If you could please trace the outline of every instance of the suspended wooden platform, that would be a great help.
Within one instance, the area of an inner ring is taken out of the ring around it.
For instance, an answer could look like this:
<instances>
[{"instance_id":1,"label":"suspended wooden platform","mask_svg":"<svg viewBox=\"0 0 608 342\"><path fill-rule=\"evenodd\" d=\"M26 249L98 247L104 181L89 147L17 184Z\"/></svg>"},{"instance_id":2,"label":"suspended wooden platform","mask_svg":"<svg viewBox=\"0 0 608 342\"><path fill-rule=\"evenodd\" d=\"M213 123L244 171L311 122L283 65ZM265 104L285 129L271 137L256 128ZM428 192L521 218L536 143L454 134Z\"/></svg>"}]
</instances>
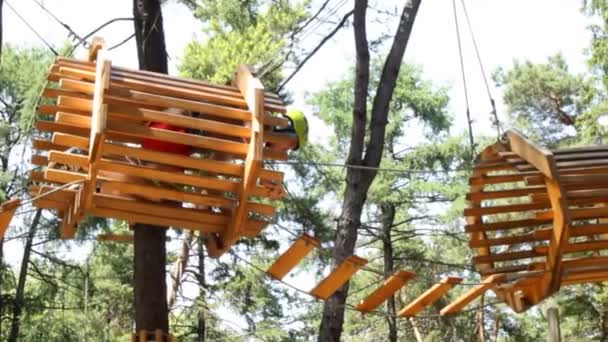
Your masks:
<instances>
[{"instance_id":1,"label":"suspended wooden platform","mask_svg":"<svg viewBox=\"0 0 608 342\"><path fill-rule=\"evenodd\" d=\"M467 221L465 228L470 238L469 244L476 252L473 262L484 280L480 286L463 295L466 302L490 288L516 312L524 311L559 290L560 286L608 280L608 258L603 251L608 249L608 178L608 146L602 146L548 150L536 145L516 131L508 131L502 140L488 147L479 155L470 182L471 187L467 197L470 204L464 213ZM460 307L456 305L445 309L445 313L449 313Z\"/></svg>"},{"instance_id":2,"label":"suspended wooden platform","mask_svg":"<svg viewBox=\"0 0 608 342\"><path fill-rule=\"evenodd\" d=\"M59 57L52 66L48 78L50 82L42 96L47 100L38 109L39 120L35 123L39 134L32 146L37 152L32 158L32 163L40 168L32 172L30 194L36 196L54 191L32 203L37 207L55 210L61 219L61 237L74 238L78 225L86 215L124 220L129 222L196 230L206 235L210 255L218 257L241 237L256 237L270 221L276 209L271 200L281 199L283 174L264 167L263 160L287 160L287 151L270 148L272 143L284 143L290 137L274 131L273 127L287 127L288 120L273 114L285 112L285 107L277 95L267 92L245 65L238 68L232 86L220 85L113 66L101 40L96 40L87 61ZM142 147L144 141L172 143L193 153L174 153Z\"/></svg>"}]
</instances>

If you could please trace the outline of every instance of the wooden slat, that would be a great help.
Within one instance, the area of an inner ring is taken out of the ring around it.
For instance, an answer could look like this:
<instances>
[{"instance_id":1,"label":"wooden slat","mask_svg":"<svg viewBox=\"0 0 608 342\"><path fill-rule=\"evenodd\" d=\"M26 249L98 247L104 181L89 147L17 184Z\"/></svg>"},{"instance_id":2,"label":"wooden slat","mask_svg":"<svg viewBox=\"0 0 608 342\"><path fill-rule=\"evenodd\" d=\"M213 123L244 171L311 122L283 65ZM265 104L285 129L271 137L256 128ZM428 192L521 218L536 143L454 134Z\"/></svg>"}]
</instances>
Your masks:
<instances>
[{"instance_id":1,"label":"wooden slat","mask_svg":"<svg viewBox=\"0 0 608 342\"><path fill-rule=\"evenodd\" d=\"M78 127L66 124L54 122L46 121L37 121L35 125L39 131L48 132L58 132L63 133L85 137L88 137L89 133L89 129L85 128Z\"/></svg>"},{"instance_id":2,"label":"wooden slat","mask_svg":"<svg viewBox=\"0 0 608 342\"><path fill-rule=\"evenodd\" d=\"M48 163L48 159L46 156L36 155L32 155L31 158L31 163L36 166L46 166Z\"/></svg>"},{"instance_id":3,"label":"wooden slat","mask_svg":"<svg viewBox=\"0 0 608 342\"><path fill-rule=\"evenodd\" d=\"M100 242L108 242L127 243L133 243L135 237L131 234L99 234L96 236L96 240Z\"/></svg>"},{"instance_id":4,"label":"wooden slat","mask_svg":"<svg viewBox=\"0 0 608 342\"><path fill-rule=\"evenodd\" d=\"M114 154L126 156L159 163L173 165L185 168L195 169L233 176L241 176L244 169L242 165L226 162L182 156L177 154L154 151L114 144L106 144L104 150L109 154ZM261 169L260 172L260 178L277 182L281 182L284 176L283 172Z\"/></svg>"},{"instance_id":5,"label":"wooden slat","mask_svg":"<svg viewBox=\"0 0 608 342\"><path fill-rule=\"evenodd\" d=\"M490 262L509 261L522 259L526 259L544 256L545 255L533 250L522 250L522 251L495 253L491 255L483 256L476 256L472 258L474 264L481 264Z\"/></svg>"},{"instance_id":6,"label":"wooden slat","mask_svg":"<svg viewBox=\"0 0 608 342\"><path fill-rule=\"evenodd\" d=\"M268 274L272 277L279 280L286 276L291 270L315 248L319 247L320 244L318 240L311 236L306 234L303 234L273 263L267 271Z\"/></svg>"},{"instance_id":7,"label":"wooden slat","mask_svg":"<svg viewBox=\"0 0 608 342\"><path fill-rule=\"evenodd\" d=\"M226 226L229 221L228 217L209 211L208 212L198 209L188 208L184 208L166 205L139 201L135 200L122 199L104 194L94 194L94 204L105 208L129 211L142 214L152 213L157 216L180 219L190 221L203 223L215 232L219 232L222 228Z\"/></svg>"},{"instance_id":8,"label":"wooden slat","mask_svg":"<svg viewBox=\"0 0 608 342\"><path fill-rule=\"evenodd\" d=\"M263 156L264 122L264 88L260 81L253 76L247 65L240 65L234 82L244 98L251 113L251 127L249 144L245 161L241 184L240 183L238 206L226 231L221 237L221 248L213 248L213 244L209 244L211 255L220 256L222 251L227 249L240 237L243 223L247 218L248 210L247 206L249 196L253 194L253 190L257 184L259 171L262 167Z\"/></svg>"},{"instance_id":9,"label":"wooden slat","mask_svg":"<svg viewBox=\"0 0 608 342\"><path fill-rule=\"evenodd\" d=\"M246 121L252 121L252 116L250 112L246 110L220 105L184 99L168 96L152 94L125 88L121 89L111 88L105 97L104 103L111 104L122 104L137 107L176 108L197 112L228 119L232 119ZM60 89L48 88L43 91L43 97L54 98L61 96L70 96L88 99L93 93L90 84L91 83L65 79L63 83L64 88ZM269 114L265 114L264 119L267 124L271 126L287 126L286 120Z\"/></svg>"},{"instance_id":10,"label":"wooden slat","mask_svg":"<svg viewBox=\"0 0 608 342\"><path fill-rule=\"evenodd\" d=\"M89 139L85 137L78 136L61 133L53 133L52 140L53 143L64 147L75 147L84 150L88 149L89 143ZM60 149L63 150L64 148Z\"/></svg>"},{"instance_id":11,"label":"wooden slat","mask_svg":"<svg viewBox=\"0 0 608 342\"><path fill-rule=\"evenodd\" d=\"M212 232L213 230L217 230L215 226L213 228L197 222L190 221L151 215L149 214L141 214L108 208L98 207L91 207L88 212L92 215L100 217L118 219L127 221L131 223L136 223L167 227L171 227L182 228L204 232Z\"/></svg>"},{"instance_id":12,"label":"wooden slat","mask_svg":"<svg viewBox=\"0 0 608 342\"><path fill-rule=\"evenodd\" d=\"M0 239L3 239L9 226L12 219L17 209L21 203L20 199L15 198L5 202L0 205Z\"/></svg>"},{"instance_id":13,"label":"wooden slat","mask_svg":"<svg viewBox=\"0 0 608 342\"><path fill-rule=\"evenodd\" d=\"M358 310L365 313L373 311L381 304L396 293L401 288L410 280L415 277L415 273L402 270L398 270L381 284L382 285L364 299L360 301L356 308Z\"/></svg>"},{"instance_id":14,"label":"wooden slat","mask_svg":"<svg viewBox=\"0 0 608 342\"><path fill-rule=\"evenodd\" d=\"M506 183L519 182L524 181L526 177L538 176L541 173L537 172L528 172L524 173L523 172L519 173L516 173L504 175L499 175L487 176L489 175L474 177L469 178L469 185L473 186L476 185L482 185L499 184Z\"/></svg>"},{"instance_id":15,"label":"wooden slat","mask_svg":"<svg viewBox=\"0 0 608 342\"><path fill-rule=\"evenodd\" d=\"M477 192L471 192L466 195L466 200L482 200L499 199L519 197L523 197L532 194L546 193L546 188L542 187L529 187L525 188L504 190L491 191Z\"/></svg>"},{"instance_id":16,"label":"wooden slat","mask_svg":"<svg viewBox=\"0 0 608 342\"><path fill-rule=\"evenodd\" d=\"M150 186L117 182L113 181L106 181L102 183L102 191L110 192L117 191L126 194L130 194L137 195L148 198L157 198L181 202L191 203L204 206L210 206L230 209L235 207L235 202L229 199L218 197L178 191ZM273 206L256 203L250 203L249 207L251 212L269 216L274 215L275 209Z\"/></svg>"},{"instance_id":17,"label":"wooden slat","mask_svg":"<svg viewBox=\"0 0 608 342\"><path fill-rule=\"evenodd\" d=\"M511 150L532 165L549 179L553 179L557 176L553 155L550 151L536 145L520 134L513 130L508 130L506 135L509 139Z\"/></svg>"},{"instance_id":18,"label":"wooden slat","mask_svg":"<svg viewBox=\"0 0 608 342\"><path fill-rule=\"evenodd\" d=\"M510 229L526 228L544 225L552 223L552 219L521 219L523 220L504 221L484 223L470 224L465 225L465 232L489 231L506 230Z\"/></svg>"},{"instance_id":19,"label":"wooden slat","mask_svg":"<svg viewBox=\"0 0 608 342\"><path fill-rule=\"evenodd\" d=\"M324 300L328 298L351 278L354 273L367 264L367 260L353 255L346 259L314 288L310 292L311 295Z\"/></svg>"},{"instance_id":20,"label":"wooden slat","mask_svg":"<svg viewBox=\"0 0 608 342\"><path fill-rule=\"evenodd\" d=\"M44 139L34 138L32 141L32 147L33 149L42 150L64 150L67 148L64 146L56 144L49 140Z\"/></svg>"},{"instance_id":21,"label":"wooden slat","mask_svg":"<svg viewBox=\"0 0 608 342\"><path fill-rule=\"evenodd\" d=\"M474 286L454 300L448 305L441 309L440 315L444 316L450 314L454 314L459 312L467 305L478 297L485 293L489 289L497 282L505 276L496 274L486 278L482 280L480 284Z\"/></svg>"},{"instance_id":22,"label":"wooden slat","mask_svg":"<svg viewBox=\"0 0 608 342\"><path fill-rule=\"evenodd\" d=\"M239 193L239 189L240 183L238 182L212 177L188 175L183 173L179 173L159 170L148 167L134 165L102 159L99 163L100 170L115 172L122 174L155 181L161 181L174 184L180 184L189 185L206 189L216 190L224 192ZM265 197L269 196L269 189L257 186L250 188L250 194L257 196Z\"/></svg>"},{"instance_id":23,"label":"wooden slat","mask_svg":"<svg viewBox=\"0 0 608 342\"><path fill-rule=\"evenodd\" d=\"M489 215L498 214L502 213L523 212L544 209L550 208L551 204L547 202L543 202L539 203L532 203L516 204L496 206L491 207L469 208L464 210L464 216Z\"/></svg>"},{"instance_id":24,"label":"wooden slat","mask_svg":"<svg viewBox=\"0 0 608 342\"><path fill-rule=\"evenodd\" d=\"M462 278L456 277L444 277L440 283L434 285L413 301L406 306L400 311L398 315L404 317L414 316L436 301L447 292L456 284L462 283Z\"/></svg>"},{"instance_id":25,"label":"wooden slat","mask_svg":"<svg viewBox=\"0 0 608 342\"><path fill-rule=\"evenodd\" d=\"M173 86L182 89L186 89L233 97L233 104L245 108L245 102L242 98L240 93L236 87L232 86L219 85L197 80L173 77L168 75L140 70L133 70L119 67L113 68L112 79L118 82L127 79L142 81L153 84ZM57 62L59 65L58 71L62 72L62 66L82 71L76 74L72 73L72 76L82 77L85 79L92 80L90 73L95 69L95 64L82 64L82 61L71 59L68 60L60 58ZM276 112L286 112L283 104L278 95L266 91L265 96L265 103L269 110ZM69 75L71 73L63 73Z\"/></svg>"}]
</instances>

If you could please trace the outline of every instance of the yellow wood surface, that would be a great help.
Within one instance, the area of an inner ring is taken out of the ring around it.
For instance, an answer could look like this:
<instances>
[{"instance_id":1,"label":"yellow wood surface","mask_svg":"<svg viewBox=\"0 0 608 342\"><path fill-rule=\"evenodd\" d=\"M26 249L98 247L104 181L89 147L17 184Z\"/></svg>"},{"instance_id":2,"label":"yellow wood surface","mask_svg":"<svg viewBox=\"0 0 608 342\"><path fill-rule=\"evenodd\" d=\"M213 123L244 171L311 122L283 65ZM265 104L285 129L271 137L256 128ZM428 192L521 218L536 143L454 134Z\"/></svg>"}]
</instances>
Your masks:
<instances>
[{"instance_id":1,"label":"yellow wood surface","mask_svg":"<svg viewBox=\"0 0 608 342\"><path fill-rule=\"evenodd\" d=\"M237 88L233 86L218 85L201 81L175 77L163 74L146 71L129 69L117 67L113 68L112 81L134 89L141 85L169 86L178 89L183 93L188 94L189 91L195 91L197 95L204 94L212 102L219 102L246 108L246 104ZM77 79L92 80L91 72L94 70L94 64L76 60L60 57L57 61L58 67L56 71L63 75L71 76ZM274 112L284 113L286 111L284 106L278 95L267 92L265 94L265 104L268 109ZM287 126L287 121L276 126ZM221 96L213 98L212 95ZM67 67L72 70L66 70Z\"/></svg>"},{"instance_id":2,"label":"yellow wood surface","mask_svg":"<svg viewBox=\"0 0 608 342\"><path fill-rule=\"evenodd\" d=\"M266 272L272 277L279 280L286 276L291 270L315 248L316 248L320 245L318 240L309 235L305 234L297 239L270 267Z\"/></svg>"},{"instance_id":3,"label":"yellow wood surface","mask_svg":"<svg viewBox=\"0 0 608 342\"><path fill-rule=\"evenodd\" d=\"M210 245L213 257L218 257L235 242L239 239L243 230L243 224L247 219L248 211L248 200L249 196L254 194L252 190L256 188L259 172L263 158L263 137L265 113L264 108L264 89L260 81L253 76L248 67L241 65L237 72L235 83L245 100L251 113L251 125L250 136L240 188L238 192L239 199L238 206L233 214L232 219L225 233L221 235L221 246ZM208 240L212 242L215 240Z\"/></svg>"},{"instance_id":4,"label":"yellow wood surface","mask_svg":"<svg viewBox=\"0 0 608 342\"><path fill-rule=\"evenodd\" d=\"M367 260L353 255L346 259L314 288L310 292L311 295L324 300L328 298L342 286L360 269L367 264Z\"/></svg>"},{"instance_id":5,"label":"yellow wood surface","mask_svg":"<svg viewBox=\"0 0 608 342\"><path fill-rule=\"evenodd\" d=\"M0 239L4 238L6 232L15 213L21 202L21 199L12 199L5 202L0 205Z\"/></svg>"},{"instance_id":6,"label":"yellow wood surface","mask_svg":"<svg viewBox=\"0 0 608 342\"><path fill-rule=\"evenodd\" d=\"M454 314L459 312L467 305L478 297L485 293L489 289L498 281L504 279L504 275L495 274L484 279L482 281L479 285L474 286L454 300L448 305L441 309L440 313L442 316L450 314Z\"/></svg>"},{"instance_id":7,"label":"yellow wood surface","mask_svg":"<svg viewBox=\"0 0 608 342\"><path fill-rule=\"evenodd\" d=\"M440 283L434 285L406 306L399 312L398 316L414 316L436 301L447 292L456 284L460 283L463 279L456 277L444 277Z\"/></svg>"},{"instance_id":8,"label":"yellow wood surface","mask_svg":"<svg viewBox=\"0 0 608 342\"><path fill-rule=\"evenodd\" d=\"M380 286L364 299L360 301L356 308L358 310L365 313L373 311L381 304L396 293L400 289L410 280L414 278L415 274L411 272L402 270L398 270L381 284Z\"/></svg>"},{"instance_id":9,"label":"yellow wood surface","mask_svg":"<svg viewBox=\"0 0 608 342\"><path fill-rule=\"evenodd\" d=\"M510 146L512 151L535 167L538 170L544 174L546 178L553 179L556 175L556 171L552 153L548 150L536 145L519 133L513 130L509 130L506 134L509 139Z\"/></svg>"}]
</instances>

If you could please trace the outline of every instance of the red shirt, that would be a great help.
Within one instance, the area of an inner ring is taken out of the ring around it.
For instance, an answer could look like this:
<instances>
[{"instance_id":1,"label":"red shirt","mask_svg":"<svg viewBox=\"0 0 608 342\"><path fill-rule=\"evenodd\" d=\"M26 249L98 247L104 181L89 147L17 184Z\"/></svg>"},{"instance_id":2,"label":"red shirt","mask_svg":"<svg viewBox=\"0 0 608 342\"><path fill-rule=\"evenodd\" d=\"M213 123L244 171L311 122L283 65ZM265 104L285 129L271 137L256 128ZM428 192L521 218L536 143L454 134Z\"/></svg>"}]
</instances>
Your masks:
<instances>
[{"instance_id":1,"label":"red shirt","mask_svg":"<svg viewBox=\"0 0 608 342\"><path fill-rule=\"evenodd\" d=\"M189 155L193 152L191 146L187 145L169 142L161 141L153 139L148 138L144 138L142 142L142 147L146 149L170 153L182 155ZM168 130L176 132L186 133L186 129L181 127L171 125L166 123L152 122L148 127Z\"/></svg>"}]
</instances>

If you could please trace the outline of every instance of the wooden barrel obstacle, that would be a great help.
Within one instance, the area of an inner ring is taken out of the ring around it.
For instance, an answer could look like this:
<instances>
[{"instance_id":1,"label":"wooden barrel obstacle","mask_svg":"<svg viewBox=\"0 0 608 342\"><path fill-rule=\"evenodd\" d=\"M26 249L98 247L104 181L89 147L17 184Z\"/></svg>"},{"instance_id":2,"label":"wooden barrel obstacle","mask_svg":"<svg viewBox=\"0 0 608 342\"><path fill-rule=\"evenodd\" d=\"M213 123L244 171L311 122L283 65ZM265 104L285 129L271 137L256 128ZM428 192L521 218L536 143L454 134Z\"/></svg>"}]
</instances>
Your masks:
<instances>
[{"instance_id":1,"label":"wooden barrel obstacle","mask_svg":"<svg viewBox=\"0 0 608 342\"><path fill-rule=\"evenodd\" d=\"M33 149L40 153L32 155L32 164L41 167L31 173L32 184L29 189L35 207L54 210L61 219L61 238L73 238L79 222L87 215L125 220L131 222L195 230L205 235L210 256L218 257L241 237L255 237L268 224L276 209L269 199L280 199L283 194L282 187L283 173L264 167L263 160L287 160L287 150L268 148L273 144L285 144L290 135L274 131L273 127L285 127L290 123L287 119L273 114L286 112L285 107L277 95L267 92L246 66L240 66L231 86L220 85L112 66L102 40L95 40L88 61L59 57L52 66L48 75L49 85L41 95L52 104L39 105L36 125L41 137L33 139ZM146 140L188 146L199 154L183 155L142 148L141 143ZM9 202L0 209L1 227L6 227L14 211L14 202ZM98 239L128 242L129 236L102 235ZM154 127L150 122L178 127L180 131Z\"/></svg>"}]
</instances>

